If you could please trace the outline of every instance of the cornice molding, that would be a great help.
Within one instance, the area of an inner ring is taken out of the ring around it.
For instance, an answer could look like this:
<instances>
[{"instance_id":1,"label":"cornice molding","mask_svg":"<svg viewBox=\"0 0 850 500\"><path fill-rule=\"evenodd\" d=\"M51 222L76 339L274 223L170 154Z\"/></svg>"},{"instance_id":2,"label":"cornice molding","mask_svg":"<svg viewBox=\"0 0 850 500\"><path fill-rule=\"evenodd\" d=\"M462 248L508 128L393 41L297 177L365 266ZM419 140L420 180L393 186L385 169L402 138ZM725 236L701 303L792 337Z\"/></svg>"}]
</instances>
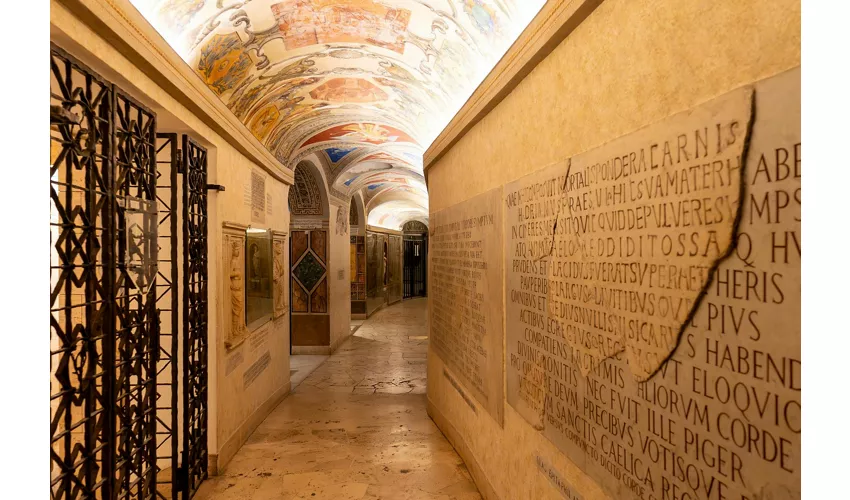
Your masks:
<instances>
[{"instance_id":1,"label":"cornice molding","mask_svg":"<svg viewBox=\"0 0 850 500\"><path fill-rule=\"evenodd\" d=\"M238 231L244 231L248 229L249 225L231 221L223 221L222 224L223 229L226 229Z\"/></svg>"},{"instance_id":2,"label":"cornice molding","mask_svg":"<svg viewBox=\"0 0 850 500\"><path fill-rule=\"evenodd\" d=\"M426 151L423 159L426 181L429 167L435 163L475 125L497 105L559 44L583 22L603 0L549 0L513 44L446 127Z\"/></svg>"},{"instance_id":3,"label":"cornice molding","mask_svg":"<svg viewBox=\"0 0 850 500\"><path fill-rule=\"evenodd\" d=\"M68 8L71 13L119 51L158 85L240 152L257 164L278 181L291 185L294 180L293 172L279 161L262 145L213 92L201 80L128 0L55 0ZM65 33L73 40L73 33Z\"/></svg>"},{"instance_id":4,"label":"cornice molding","mask_svg":"<svg viewBox=\"0 0 850 500\"><path fill-rule=\"evenodd\" d=\"M366 230L369 232L381 233L385 234L401 236L404 235L402 231L376 226L368 225L367 223Z\"/></svg>"}]
</instances>

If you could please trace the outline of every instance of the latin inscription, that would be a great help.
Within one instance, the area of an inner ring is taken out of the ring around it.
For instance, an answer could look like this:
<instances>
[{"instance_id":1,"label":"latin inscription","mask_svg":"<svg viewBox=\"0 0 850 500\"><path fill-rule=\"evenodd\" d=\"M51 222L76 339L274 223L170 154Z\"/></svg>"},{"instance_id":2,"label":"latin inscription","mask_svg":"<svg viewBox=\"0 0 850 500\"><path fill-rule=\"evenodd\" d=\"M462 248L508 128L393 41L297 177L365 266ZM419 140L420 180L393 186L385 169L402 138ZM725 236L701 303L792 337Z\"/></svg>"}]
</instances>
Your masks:
<instances>
[{"instance_id":1,"label":"latin inscription","mask_svg":"<svg viewBox=\"0 0 850 500\"><path fill-rule=\"evenodd\" d=\"M501 189L497 189L436 213L432 215L430 251L430 282L435 291L430 302L431 347L489 413L501 424L503 419L502 367L503 363L501 308L502 300L501 266L503 261L501 249L502 229Z\"/></svg>"},{"instance_id":2,"label":"latin inscription","mask_svg":"<svg viewBox=\"0 0 850 500\"><path fill-rule=\"evenodd\" d=\"M583 500L583 497L576 492L572 487L560 474L557 470L553 467L542 457L538 455L535 458L535 463L541 473L545 475L548 480L564 499L569 500Z\"/></svg>"},{"instance_id":3,"label":"latin inscription","mask_svg":"<svg viewBox=\"0 0 850 500\"><path fill-rule=\"evenodd\" d=\"M506 334L507 402L616 498L663 499L713 499L800 498L800 243L801 169L799 69L731 93L505 187Z\"/></svg>"},{"instance_id":4,"label":"latin inscription","mask_svg":"<svg viewBox=\"0 0 850 500\"><path fill-rule=\"evenodd\" d=\"M267 369L270 364L271 359L270 352L266 351L263 355L248 368L246 370L243 375L243 386L246 390L259 376L262 373Z\"/></svg>"}]
</instances>

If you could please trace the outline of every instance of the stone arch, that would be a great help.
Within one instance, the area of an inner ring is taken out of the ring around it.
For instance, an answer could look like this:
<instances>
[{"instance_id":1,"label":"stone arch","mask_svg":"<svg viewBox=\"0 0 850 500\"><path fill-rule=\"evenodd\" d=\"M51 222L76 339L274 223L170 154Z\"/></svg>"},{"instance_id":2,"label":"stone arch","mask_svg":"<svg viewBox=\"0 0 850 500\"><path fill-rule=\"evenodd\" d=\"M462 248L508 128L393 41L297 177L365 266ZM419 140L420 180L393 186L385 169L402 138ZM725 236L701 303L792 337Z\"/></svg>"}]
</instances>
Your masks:
<instances>
[{"instance_id":1,"label":"stone arch","mask_svg":"<svg viewBox=\"0 0 850 500\"><path fill-rule=\"evenodd\" d=\"M294 181L289 193L289 205L291 216L295 218L316 218L327 220L329 216L329 203L327 190L323 177L316 166L311 161L303 160L297 164L294 173Z\"/></svg>"},{"instance_id":2,"label":"stone arch","mask_svg":"<svg viewBox=\"0 0 850 500\"><path fill-rule=\"evenodd\" d=\"M365 234L365 231L367 223L367 215L361 193L358 191L352 195L350 199L349 218L349 225L351 229L351 233Z\"/></svg>"},{"instance_id":3,"label":"stone arch","mask_svg":"<svg viewBox=\"0 0 850 500\"><path fill-rule=\"evenodd\" d=\"M417 219L411 219L403 224L402 229L405 234L411 233L420 234L424 234L429 232L429 229L427 223L421 220Z\"/></svg>"}]
</instances>

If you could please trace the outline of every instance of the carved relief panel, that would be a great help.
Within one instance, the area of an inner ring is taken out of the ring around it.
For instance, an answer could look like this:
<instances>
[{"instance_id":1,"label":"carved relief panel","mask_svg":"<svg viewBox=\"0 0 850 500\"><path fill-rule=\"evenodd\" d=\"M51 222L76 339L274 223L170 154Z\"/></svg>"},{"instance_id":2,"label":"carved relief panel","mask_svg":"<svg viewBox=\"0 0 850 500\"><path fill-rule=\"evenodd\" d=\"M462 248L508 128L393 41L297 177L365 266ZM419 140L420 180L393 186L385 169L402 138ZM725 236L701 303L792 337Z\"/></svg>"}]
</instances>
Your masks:
<instances>
[{"instance_id":1,"label":"carved relief panel","mask_svg":"<svg viewBox=\"0 0 850 500\"><path fill-rule=\"evenodd\" d=\"M225 223L223 231L223 266L225 289L225 304L229 304L226 315L225 326L226 330L224 343L227 349L232 349L244 342L248 332L245 321L245 260L244 256L245 240L245 227L235 224Z\"/></svg>"},{"instance_id":2,"label":"carved relief panel","mask_svg":"<svg viewBox=\"0 0 850 500\"><path fill-rule=\"evenodd\" d=\"M280 317L286 314L288 307L287 300L286 281L287 277L285 260L286 242L287 232L275 232L273 234L273 282L274 304L274 318Z\"/></svg>"}]
</instances>

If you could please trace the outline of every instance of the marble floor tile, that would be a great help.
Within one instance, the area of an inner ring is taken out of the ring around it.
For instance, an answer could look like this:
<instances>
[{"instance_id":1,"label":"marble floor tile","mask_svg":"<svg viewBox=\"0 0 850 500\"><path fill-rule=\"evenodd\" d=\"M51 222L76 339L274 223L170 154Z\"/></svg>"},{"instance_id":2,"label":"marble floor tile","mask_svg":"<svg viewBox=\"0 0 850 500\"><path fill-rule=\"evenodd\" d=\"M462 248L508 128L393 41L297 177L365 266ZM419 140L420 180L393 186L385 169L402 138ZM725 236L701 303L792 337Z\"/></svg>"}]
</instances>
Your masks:
<instances>
[{"instance_id":1,"label":"marble floor tile","mask_svg":"<svg viewBox=\"0 0 850 500\"><path fill-rule=\"evenodd\" d=\"M206 480L196 498L200 500L369 499L400 500L472 500L481 498L463 462L426 413L427 299L412 299L381 310L367 320L357 322L355 332L331 357L311 357L293 356L293 368L307 375L256 430L220 475Z\"/></svg>"}]
</instances>

